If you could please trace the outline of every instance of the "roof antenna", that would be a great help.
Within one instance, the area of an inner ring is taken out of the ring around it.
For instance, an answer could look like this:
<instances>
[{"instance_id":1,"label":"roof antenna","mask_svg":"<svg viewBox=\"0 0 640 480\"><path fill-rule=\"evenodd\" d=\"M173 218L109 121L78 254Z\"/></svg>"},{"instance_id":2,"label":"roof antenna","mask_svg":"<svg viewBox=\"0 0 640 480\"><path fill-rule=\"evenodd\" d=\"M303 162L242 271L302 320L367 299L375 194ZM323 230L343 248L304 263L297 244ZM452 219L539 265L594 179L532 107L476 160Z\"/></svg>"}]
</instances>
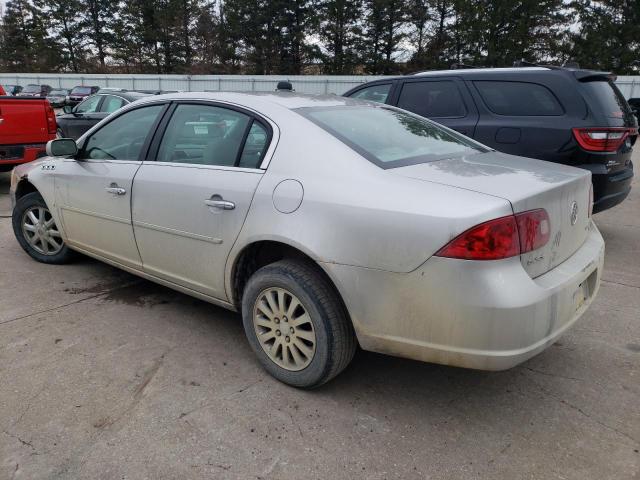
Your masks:
<instances>
[{"instance_id":1,"label":"roof antenna","mask_svg":"<svg viewBox=\"0 0 640 480\"><path fill-rule=\"evenodd\" d=\"M292 92L294 91L292 83L288 81L279 81L276 88L276 92Z\"/></svg>"}]
</instances>

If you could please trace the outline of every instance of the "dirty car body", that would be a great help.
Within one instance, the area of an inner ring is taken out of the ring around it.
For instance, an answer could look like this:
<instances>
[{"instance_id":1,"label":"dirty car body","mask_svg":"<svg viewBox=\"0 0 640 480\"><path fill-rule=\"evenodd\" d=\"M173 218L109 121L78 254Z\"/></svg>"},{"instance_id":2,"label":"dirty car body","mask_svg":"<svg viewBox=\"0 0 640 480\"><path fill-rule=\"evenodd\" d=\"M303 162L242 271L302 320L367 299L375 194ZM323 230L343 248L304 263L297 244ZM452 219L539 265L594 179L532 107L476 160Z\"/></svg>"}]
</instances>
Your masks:
<instances>
[{"instance_id":1,"label":"dirty car body","mask_svg":"<svg viewBox=\"0 0 640 480\"><path fill-rule=\"evenodd\" d=\"M331 96L319 97L290 94L184 93L143 99L111 115L77 141L80 153L74 158L49 158L15 169L11 191L15 203L28 191L41 193L68 247L191 295L231 309L243 310L243 291L256 269L289 254L306 260L336 292L362 349L430 362L486 370L508 369L544 350L581 316L598 291L604 256L604 241L591 219L590 173L585 170L499 153L439 125L393 107ZM137 146L132 158L117 158L119 153L88 155L87 148L118 118L141 108L155 108L149 128L124 142ZM208 107L243 113L253 121L243 130L245 146L256 140L260 147L215 165L206 162L212 144L225 148L212 140L198 144L197 136L224 129L223 140L233 135L231 122L217 117L219 110L191 115ZM179 131L189 139L174 140L168 153L163 146L175 117L190 110ZM248 261L247 253L259 245L261 254Z\"/></svg>"}]
</instances>

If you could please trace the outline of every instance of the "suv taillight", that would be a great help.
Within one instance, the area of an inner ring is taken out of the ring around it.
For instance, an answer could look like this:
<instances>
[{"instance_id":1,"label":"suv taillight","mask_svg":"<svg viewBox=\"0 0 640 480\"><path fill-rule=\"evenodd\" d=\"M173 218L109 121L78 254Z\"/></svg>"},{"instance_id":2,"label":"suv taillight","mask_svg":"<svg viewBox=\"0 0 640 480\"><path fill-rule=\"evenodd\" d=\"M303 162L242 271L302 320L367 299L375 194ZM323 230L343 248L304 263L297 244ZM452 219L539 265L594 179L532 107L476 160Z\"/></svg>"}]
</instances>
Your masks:
<instances>
[{"instance_id":1,"label":"suv taillight","mask_svg":"<svg viewBox=\"0 0 640 480\"><path fill-rule=\"evenodd\" d=\"M543 209L537 209L488 221L471 228L455 238L435 254L436 256L459 259L474 260L494 260L508 258L532 251L542 247L548 242L550 235L550 224L547 212Z\"/></svg>"},{"instance_id":2,"label":"suv taillight","mask_svg":"<svg viewBox=\"0 0 640 480\"><path fill-rule=\"evenodd\" d=\"M599 152L615 152L624 142L629 136L634 136L638 134L637 128L614 127L606 127L602 128L594 127L588 128L572 128L575 137L580 146L585 150Z\"/></svg>"},{"instance_id":3,"label":"suv taillight","mask_svg":"<svg viewBox=\"0 0 640 480\"><path fill-rule=\"evenodd\" d=\"M55 113L53 109L48 102L46 102L45 111L46 118L48 131L49 134L56 134L57 126L56 118L55 117Z\"/></svg>"}]
</instances>

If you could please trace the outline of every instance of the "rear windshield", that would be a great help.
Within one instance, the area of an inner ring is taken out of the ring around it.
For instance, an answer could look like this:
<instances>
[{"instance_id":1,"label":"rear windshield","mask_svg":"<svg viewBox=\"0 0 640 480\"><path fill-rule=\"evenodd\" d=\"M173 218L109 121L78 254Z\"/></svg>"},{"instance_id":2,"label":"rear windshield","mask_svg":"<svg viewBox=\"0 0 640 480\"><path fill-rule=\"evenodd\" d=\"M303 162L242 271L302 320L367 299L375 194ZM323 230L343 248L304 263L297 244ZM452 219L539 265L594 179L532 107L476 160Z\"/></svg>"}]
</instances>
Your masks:
<instances>
[{"instance_id":1,"label":"rear windshield","mask_svg":"<svg viewBox=\"0 0 640 480\"><path fill-rule=\"evenodd\" d=\"M431 121L420 117L386 107L372 106L319 107L301 108L296 110L301 114L334 136L373 163L383 168L391 168L420 163L424 163L466 154L483 152L488 150L458 134L450 133Z\"/></svg>"},{"instance_id":2,"label":"rear windshield","mask_svg":"<svg viewBox=\"0 0 640 480\"><path fill-rule=\"evenodd\" d=\"M53 90L48 94L51 96L66 96L67 94L67 90Z\"/></svg>"},{"instance_id":3,"label":"rear windshield","mask_svg":"<svg viewBox=\"0 0 640 480\"><path fill-rule=\"evenodd\" d=\"M616 86L611 81L603 80L595 80L583 82L583 87L589 99L593 101L598 106L600 111L606 116L610 118L622 118L631 113L625 98Z\"/></svg>"},{"instance_id":4,"label":"rear windshield","mask_svg":"<svg viewBox=\"0 0 640 480\"><path fill-rule=\"evenodd\" d=\"M32 85L27 85L23 90L23 92L28 93L32 93L39 92L42 90L41 89L40 85L36 85L30 84Z\"/></svg>"},{"instance_id":5,"label":"rear windshield","mask_svg":"<svg viewBox=\"0 0 640 480\"><path fill-rule=\"evenodd\" d=\"M91 92L91 87L74 87L71 93L74 94L90 94Z\"/></svg>"}]
</instances>

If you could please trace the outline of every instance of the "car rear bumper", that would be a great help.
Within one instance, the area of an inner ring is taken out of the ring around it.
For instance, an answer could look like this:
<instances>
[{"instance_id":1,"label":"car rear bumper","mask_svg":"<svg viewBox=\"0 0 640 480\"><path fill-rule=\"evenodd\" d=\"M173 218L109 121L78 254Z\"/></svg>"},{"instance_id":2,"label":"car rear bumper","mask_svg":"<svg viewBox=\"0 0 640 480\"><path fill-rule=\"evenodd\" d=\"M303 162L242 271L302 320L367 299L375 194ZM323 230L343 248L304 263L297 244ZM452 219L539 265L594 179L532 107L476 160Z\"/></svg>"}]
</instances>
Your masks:
<instances>
[{"instance_id":1,"label":"car rear bumper","mask_svg":"<svg viewBox=\"0 0 640 480\"><path fill-rule=\"evenodd\" d=\"M496 261L479 262L433 257L414 272L402 274L335 264L322 264L341 293L352 319L362 349L429 362L485 370L502 370L510 368L534 356L549 346L581 316L597 293L604 260L604 241L592 222L587 240L570 258L550 271L534 279L530 278L522 267L519 257Z\"/></svg>"},{"instance_id":2,"label":"car rear bumper","mask_svg":"<svg viewBox=\"0 0 640 480\"><path fill-rule=\"evenodd\" d=\"M630 192L634 173L632 161L623 170L608 174L593 174L592 176L594 187L594 214L610 208L620 203L627 197Z\"/></svg>"},{"instance_id":3,"label":"car rear bumper","mask_svg":"<svg viewBox=\"0 0 640 480\"><path fill-rule=\"evenodd\" d=\"M46 144L31 144L27 145L16 145L0 146L0 169L5 170L9 167L33 161L45 153L46 148Z\"/></svg>"}]
</instances>

